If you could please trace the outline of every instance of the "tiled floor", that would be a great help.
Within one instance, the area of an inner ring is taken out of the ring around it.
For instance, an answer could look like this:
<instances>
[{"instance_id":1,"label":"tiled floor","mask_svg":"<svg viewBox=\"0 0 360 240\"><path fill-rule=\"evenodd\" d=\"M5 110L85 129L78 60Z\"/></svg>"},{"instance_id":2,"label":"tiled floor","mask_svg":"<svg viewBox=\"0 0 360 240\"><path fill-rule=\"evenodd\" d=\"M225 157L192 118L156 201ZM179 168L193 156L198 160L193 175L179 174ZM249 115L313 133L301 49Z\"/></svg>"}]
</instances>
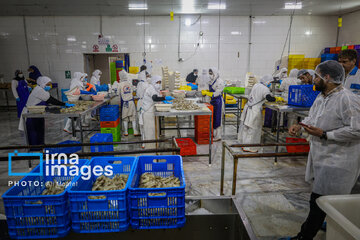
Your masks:
<instances>
[{"instance_id":1,"label":"tiled floor","mask_svg":"<svg viewBox=\"0 0 360 240\"><path fill-rule=\"evenodd\" d=\"M254 231L260 240L275 239L282 236L296 235L307 214L310 187L304 180L304 175L306 159L302 158L293 159L285 158L280 158L278 164L274 166L273 159L257 158L253 159L239 159L237 180L236 199L242 206L250 221ZM183 162L186 181L186 196L218 196L220 191L220 182L221 142L217 142L212 146L213 152L213 161L210 167L208 163L208 158L204 157L190 158L184 158ZM11 145L19 145L24 143L23 137L17 129L18 121L14 112L10 113L1 113L0 118L0 146ZM54 119L46 122L46 143L55 143L73 138L62 130L65 119ZM231 195L232 173L233 165L229 154L227 154L225 169L225 195ZM0 162L0 194L4 193L8 187L8 181L20 178L8 178L7 173L7 162ZM234 141L236 137L234 126L226 126L224 140ZM28 169L26 162L16 161L13 166L14 170ZM140 145L123 145L117 150L134 149L140 149ZM198 153L208 153L208 145L198 145ZM183 129L181 133L182 137L194 135ZM325 239L324 233L320 232L316 239ZM176 131L167 131L166 136L176 135ZM0 214L4 214L3 204L0 204ZM133 135L121 139L128 140L134 139ZM0 156L6 156L6 152L0 151ZM271 151L270 148L263 151ZM90 141L87 136L86 141Z\"/></svg>"}]
</instances>

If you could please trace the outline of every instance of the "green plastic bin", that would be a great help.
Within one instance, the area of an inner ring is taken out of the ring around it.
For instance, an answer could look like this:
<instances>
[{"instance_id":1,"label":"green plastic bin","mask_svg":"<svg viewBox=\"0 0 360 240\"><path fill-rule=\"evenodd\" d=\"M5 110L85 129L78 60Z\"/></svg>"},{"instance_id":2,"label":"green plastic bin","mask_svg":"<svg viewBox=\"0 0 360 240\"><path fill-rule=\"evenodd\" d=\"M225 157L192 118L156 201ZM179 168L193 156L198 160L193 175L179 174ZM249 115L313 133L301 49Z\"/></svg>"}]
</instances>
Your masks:
<instances>
[{"instance_id":1,"label":"green plastic bin","mask_svg":"<svg viewBox=\"0 0 360 240\"><path fill-rule=\"evenodd\" d=\"M116 142L121 141L121 132L120 123L117 127L113 128L101 128L101 133L111 133L113 136L113 141Z\"/></svg>"},{"instance_id":2,"label":"green plastic bin","mask_svg":"<svg viewBox=\"0 0 360 240\"><path fill-rule=\"evenodd\" d=\"M241 87L225 87L224 89L224 93L235 94L244 94L245 92L245 88Z\"/></svg>"}]
</instances>

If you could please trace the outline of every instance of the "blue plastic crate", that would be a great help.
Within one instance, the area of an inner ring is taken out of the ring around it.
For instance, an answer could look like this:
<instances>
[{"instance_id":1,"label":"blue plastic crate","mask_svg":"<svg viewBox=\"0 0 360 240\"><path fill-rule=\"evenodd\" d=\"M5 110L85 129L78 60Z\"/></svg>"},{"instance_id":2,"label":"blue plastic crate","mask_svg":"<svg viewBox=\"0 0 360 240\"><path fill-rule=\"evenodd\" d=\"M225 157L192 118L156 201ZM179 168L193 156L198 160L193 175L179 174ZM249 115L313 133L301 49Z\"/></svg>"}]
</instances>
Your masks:
<instances>
[{"instance_id":1,"label":"blue plastic crate","mask_svg":"<svg viewBox=\"0 0 360 240\"><path fill-rule=\"evenodd\" d=\"M90 138L90 143L98 143L109 142L113 142L113 138L112 134L108 133L96 133L95 135ZM112 152L113 150L113 145L100 145L96 146L91 146L91 152Z\"/></svg>"},{"instance_id":2,"label":"blue plastic crate","mask_svg":"<svg viewBox=\"0 0 360 240\"><path fill-rule=\"evenodd\" d=\"M314 91L313 89L313 85L292 85L289 87L288 104L291 105L306 107L311 107L317 96L320 92L318 91Z\"/></svg>"},{"instance_id":3,"label":"blue plastic crate","mask_svg":"<svg viewBox=\"0 0 360 240\"><path fill-rule=\"evenodd\" d=\"M119 106L117 105L107 105L100 108L100 121L117 121L117 120L120 116L119 110Z\"/></svg>"},{"instance_id":4,"label":"blue plastic crate","mask_svg":"<svg viewBox=\"0 0 360 240\"><path fill-rule=\"evenodd\" d=\"M72 227L73 231L81 233L94 233L115 232L126 231L129 226L129 219L127 193L129 185L133 175L137 160L135 157L96 157L91 160L89 164L92 168L95 166L101 166L104 168L110 164L113 168L113 177L117 174L129 174L128 182L123 190L101 191L92 191L92 186L98 176L92 175L89 180L85 180L80 177L76 178L76 184L72 186L69 192L69 196L71 209ZM104 196L106 199L89 199L90 196Z\"/></svg>"},{"instance_id":5,"label":"blue plastic crate","mask_svg":"<svg viewBox=\"0 0 360 240\"><path fill-rule=\"evenodd\" d=\"M142 156L138 157L137 168L136 166L129 190L130 214L130 221L132 229L155 229L178 228L185 226L185 181L181 156L176 155L170 156L158 155L160 156ZM150 172L157 176L165 177L174 176L179 178L181 183L180 187L166 188L138 188L141 175L146 172ZM162 193L162 196L151 196L151 193Z\"/></svg>"},{"instance_id":6,"label":"blue plastic crate","mask_svg":"<svg viewBox=\"0 0 360 240\"><path fill-rule=\"evenodd\" d=\"M69 89L61 89L61 94L62 102L67 102L68 100L67 95L66 97L65 92L71 90Z\"/></svg>"},{"instance_id":7,"label":"blue plastic crate","mask_svg":"<svg viewBox=\"0 0 360 240\"><path fill-rule=\"evenodd\" d=\"M67 235L70 230L71 225L70 212L70 207L68 201L68 190L76 177L66 176L62 170L57 176L46 176L44 173L43 176L26 176L20 180L20 183L26 183L26 185L13 186L6 192L2 196L4 204L5 212L7 218L8 230L9 234L12 239L31 239L52 238L63 237ZM45 188L45 183L48 181L53 181L54 179L58 182L62 183L69 180L72 181L65 190L65 191L57 195L41 195L41 194ZM89 161L87 160L80 159L78 167L84 165ZM40 167L39 165L33 169L32 173L40 173ZM43 171L45 174L45 162ZM67 169L71 168L67 165Z\"/></svg>"},{"instance_id":8,"label":"blue plastic crate","mask_svg":"<svg viewBox=\"0 0 360 240\"><path fill-rule=\"evenodd\" d=\"M49 148L44 149L49 151L47 152L50 154L52 154L59 153L57 154L64 153L68 154L75 153L81 150L81 146L76 146L72 147L67 147ZM56 144L79 144L82 142L77 141L68 140L64 141Z\"/></svg>"},{"instance_id":9,"label":"blue plastic crate","mask_svg":"<svg viewBox=\"0 0 360 240\"><path fill-rule=\"evenodd\" d=\"M321 62L323 62L329 60L336 60L337 62L338 58L338 54L334 54L326 53L327 54L322 54L321 57Z\"/></svg>"}]
</instances>

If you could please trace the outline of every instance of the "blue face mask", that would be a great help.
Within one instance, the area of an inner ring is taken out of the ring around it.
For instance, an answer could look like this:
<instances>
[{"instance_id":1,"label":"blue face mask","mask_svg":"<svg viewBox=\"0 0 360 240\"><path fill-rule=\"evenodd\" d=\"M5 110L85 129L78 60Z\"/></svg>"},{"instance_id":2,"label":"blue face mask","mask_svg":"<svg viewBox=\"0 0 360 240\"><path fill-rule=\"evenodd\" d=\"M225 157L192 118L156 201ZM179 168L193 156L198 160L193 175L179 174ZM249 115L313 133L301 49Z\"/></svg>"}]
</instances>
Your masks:
<instances>
[{"instance_id":1,"label":"blue face mask","mask_svg":"<svg viewBox=\"0 0 360 240\"><path fill-rule=\"evenodd\" d=\"M46 91L50 91L51 87L49 86L45 86L44 90Z\"/></svg>"}]
</instances>

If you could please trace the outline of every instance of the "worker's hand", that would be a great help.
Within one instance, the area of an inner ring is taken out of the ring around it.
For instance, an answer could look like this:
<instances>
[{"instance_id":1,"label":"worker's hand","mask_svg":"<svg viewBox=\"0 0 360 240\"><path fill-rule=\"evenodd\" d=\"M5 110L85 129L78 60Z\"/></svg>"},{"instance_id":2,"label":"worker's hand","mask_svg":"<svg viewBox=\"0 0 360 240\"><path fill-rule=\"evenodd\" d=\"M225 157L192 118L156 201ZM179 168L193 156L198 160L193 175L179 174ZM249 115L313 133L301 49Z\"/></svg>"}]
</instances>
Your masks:
<instances>
[{"instance_id":1,"label":"worker's hand","mask_svg":"<svg viewBox=\"0 0 360 240\"><path fill-rule=\"evenodd\" d=\"M297 124L293 125L289 128L289 129L288 131L291 136L296 136L299 131L301 130L301 126Z\"/></svg>"},{"instance_id":2,"label":"worker's hand","mask_svg":"<svg viewBox=\"0 0 360 240\"><path fill-rule=\"evenodd\" d=\"M324 131L322 129L312 126L302 126L305 130L305 131L314 136L321 137Z\"/></svg>"},{"instance_id":3,"label":"worker's hand","mask_svg":"<svg viewBox=\"0 0 360 240\"><path fill-rule=\"evenodd\" d=\"M19 102L20 100L20 98L16 98L16 101Z\"/></svg>"},{"instance_id":4,"label":"worker's hand","mask_svg":"<svg viewBox=\"0 0 360 240\"><path fill-rule=\"evenodd\" d=\"M275 97L277 103L278 102L285 102L283 98L281 97Z\"/></svg>"},{"instance_id":5,"label":"worker's hand","mask_svg":"<svg viewBox=\"0 0 360 240\"><path fill-rule=\"evenodd\" d=\"M163 103L168 104L172 104L172 102L168 101L164 100L166 101L163 101Z\"/></svg>"},{"instance_id":6,"label":"worker's hand","mask_svg":"<svg viewBox=\"0 0 360 240\"><path fill-rule=\"evenodd\" d=\"M175 98L171 96L167 96L166 95L165 100L170 101L174 99Z\"/></svg>"},{"instance_id":7,"label":"worker's hand","mask_svg":"<svg viewBox=\"0 0 360 240\"><path fill-rule=\"evenodd\" d=\"M76 104L65 103L65 107L70 108L70 107L74 107L75 105Z\"/></svg>"}]
</instances>

